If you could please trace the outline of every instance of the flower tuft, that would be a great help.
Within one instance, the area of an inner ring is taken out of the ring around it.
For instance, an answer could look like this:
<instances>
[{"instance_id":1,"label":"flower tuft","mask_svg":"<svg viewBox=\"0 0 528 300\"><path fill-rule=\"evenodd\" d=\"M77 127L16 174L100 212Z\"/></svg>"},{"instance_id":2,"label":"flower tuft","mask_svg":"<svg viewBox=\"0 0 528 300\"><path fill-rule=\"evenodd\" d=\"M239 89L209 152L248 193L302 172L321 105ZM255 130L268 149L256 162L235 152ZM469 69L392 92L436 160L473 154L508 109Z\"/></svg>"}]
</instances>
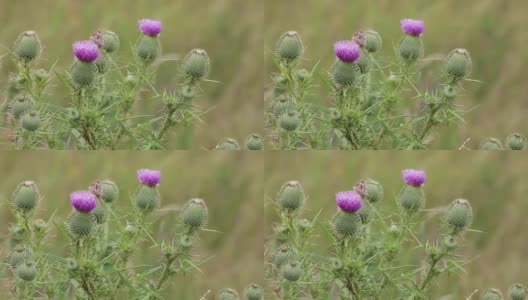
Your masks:
<instances>
[{"instance_id":1,"label":"flower tuft","mask_svg":"<svg viewBox=\"0 0 528 300\"><path fill-rule=\"evenodd\" d=\"M140 182L141 183L145 185L151 186L155 186L159 184L161 177L160 172L159 170L141 169L137 171L137 177Z\"/></svg>"},{"instance_id":2,"label":"flower tuft","mask_svg":"<svg viewBox=\"0 0 528 300\"><path fill-rule=\"evenodd\" d=\"M90 40L84 40L76 42L72 45L74 55L80 60L86 62L92 62L96 60L99 56L99 50L97 44Z\"/></svg>"},{"instance_id":3,"label":"flower tuft","mask_svg":"<svg viewBox=\"0 0 528 300\"><path fill-rule=\"evenodd\" d=\"M82 190L80 191L76 191L71 193L70 196L70 201L73 207L80 212L82 212L86 213L92 211L96 206L96 196L91 192L86 190Z\"/></svg>"},{"instance_id":4,"label":"flower tuft","mask_svg":"<svg viewBox=\"0 0 528 300\"><path fill-rule=\"evenodd\" d=\"M336 202L338 207L342 210L346 212L353 213L357 212L362 207L361 198L360 194L354 191L344 191L336 193Z\"/></svg>"},{"instance_id":5,"label":"flower tuft","mask_svg":"<svg viewBox=\"0 0 528 300\"><path fill-rule=\"evenodd\" d=\"M359 45L355 42L350 40L342 40L344 41L339 41L335 43L334 44L334 52L337 58L338 58L342 61L347 62L353 62L357 60L360 56L360 49Z\"/></svg>"},{"instance_id":6,"label":"flower tuft","mask_svg":"<svg viewBox=\"0 0 528 300\"><path fill-rule=\"evenodd\" d=\"M423 20L408 19L404 19L400 21L402 31L408 35L417 36L421 35L424 31L425 25Z\"/></svg>"},{"instance_id":7,"label":"flower tuft","mask_svg":"<svg viewBox=\"0 0 528 300\"><path fill-rule=\"evenodd\" d=\"M162 29L162 25L161 21L157 20L147 19L143 19L139 21L139 27L140 31L147 35L152 36L157 36L161 33Z\"/></svg>"},{"instance_id":8,"label":"flower tuft","mask_svg":"<svg viewBox=\"0 0 528 300\"><path fill-rule=\"evenodd\" d=\"M407 169L402 171L402 177L406 184L414 186L422 186L425 182L426 178L426 174L424 170L420 170Z\"/></svg>"}]
</instances>

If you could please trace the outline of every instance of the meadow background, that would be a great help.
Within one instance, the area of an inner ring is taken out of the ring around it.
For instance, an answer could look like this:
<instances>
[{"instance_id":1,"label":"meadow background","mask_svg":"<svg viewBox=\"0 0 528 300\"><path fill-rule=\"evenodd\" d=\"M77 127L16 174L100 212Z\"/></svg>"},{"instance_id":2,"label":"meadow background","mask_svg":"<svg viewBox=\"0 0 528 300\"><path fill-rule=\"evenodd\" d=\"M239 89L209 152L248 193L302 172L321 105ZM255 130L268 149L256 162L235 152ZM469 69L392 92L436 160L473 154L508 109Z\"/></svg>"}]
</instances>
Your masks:
<instances>
[{"instance_id":1,"label":"meadow background","mask_svg":"<svg viewBox=\"0 0 528 300\"><path fill-rule=\"evenodd\" d=\"M182 151L165 152L109 151L86 152L58 151L4 152L0 158L0 226L0 262L3 262L8 249L8 225L12 222L7 203L18 183L27 180L35 181L43 198L37 209L36 218L47 219L56 211L56 221L60 222L68 217L72 210L68 196L71 191L87 188L96 179L110 179L116 182L120 189L120 198L115 204L123 207L130 206L130 200L138 185L136 170L143 168L160 169L162 176L160 188L162 208L149 217L155 232L154 237L159 240L162 236L163 228L179 217L179 210L186 201L196 197L203 198L208 204L210 219L207 227L219 232L199 232L200 239L194 253L198 258L209 260L200 266L202 272L194 272L184 276L174 276L167 284L162 294L168 299L198 299L210 289L212 291L206 299L216 299L216 293L222 288L231 287L241 291L252 282L263 285L263 261L262 256L264 236L263 214L262 157L254 152L247 151L234 153L225 151L210 153ZM133 258L135 264L153 264L159 261L159 250L150 247L150 243L145 239L138 247L137 255ZM47 246L57 254L67 256L67 248L53 226ZM0 273L0 287L4 279Z\"/></svg>"},{"instance_id":2,"label":"meadow background","mask_svg":"<svg viewBox=\"0 0 528 300\"><path fill-rule=\"evenodd\" d=\"M272 224L277 221L274 215L274 200L282 184L290 180L299 180L308 196L303 216L311 219L321 210L320 225L324 227L336 211L335 193L344 190L350 190L357 181L370 178L379 181L384 187L385 197L380 204L381 209L389 211L396 208L396 196L404 185L400 171L409 168L424 169L428 175L424 188L426 195L426 207L432 210L423 215L427 218L428 241L437 239L443 211L455 198L465 198L471 202L474 213L473 228L482 232L467 232L464 244L457 252L465 259L474 260L464 267L467 272L448 277L444 275L433 286L431 299L465 299L476 289L482 292L494 286L506 292L509 286L518 282L528 284L528 270L525 263L528 246L525 229L528 210L528 180L525 175L528 168L528 162L523 154L516 153L475 151L470 152L440 151L414 152L410 151L356 151L352 153L332 151L299 152L294 156L283 152L267 153L266 157L264 186L266 198L265 211L266 237L272 237ZM316 234L314 250L318 253L329 254L331 242L318 227ZM405 258L416 263L415 251L399 253ZM479 299L478 294L471 299Z\"/></svg>"},{"instance_id":3,"label":"meadow background","mask_svg":"<svg viewBox=\"0 0 528 300\"><path fill-rule=\"evenodd\" d=\"M212 66L209 78L221 83L203 82L202 95L196 101L202 109L214 108L203 117L203 124L199 123L188 128L174 129L168 149L210 149L226 137L233 137L240 141L251 133L262 133L263 122L262 83L264 79L262 75L263 61L260 55L262 47L262 2L257 0L136 0L132 1L122 0L115 1L99 0L84 1L78 0L45 0L41 1L23 0L0 0L0 18L2 25L0 29L0 89L7 88L7 75L15 70L9 56L1 57L7 53L20 33L26 30L36 30L44 46L44 51L40 65L47 69L58 60L57 72L65 72L73 60L71 44L78 40L86 39L95 31L102 28L115 31L120 37L121 47L117 54L120 62L130 61L133 47L140 35L137 23L139 19L147 18L158 19L163 22L163 30L160 38L162 45L162 54L171 58L181 58L193 48L205 48L211 58ZM156 86L160 90L174 88L177 82L177 68L180 61L167 61L159 67ZM159 99L141 99L136 105L136 111L144 114L157 112L162 106ZM53 80L54 90L49 102L65 105L67 100L61 85L57 80Z\"/></svg>"},{"instance_id":4,"label":"meadow background","mask_svg":"<svg viewBox=\"0 0 528 300\"><path fill-rule=\"evenodd\" d=\"M444 56L454 48L465 48L469 50L473 59L473 77L482 83L464 82L465 94L457 101L466 110L472 109L465 117L466 123L439 130L430 149L457 149L469 138L468 147L475 150L485 137L494 136L503 140L511 133L518 132L528 136L528 123L526 119L528 86L528 54L526 47L528 40L528 20L525 13L528 8L528 2L521 0L498 1L494 0L452 0L434 1L412 0L289 0L267 0L265 8L265 54L266 88L271 88L271 75L276 69L271 57L276 41L283 32L290 30L298 31L303 39L306 47L305 56L302 66L309 69L319 61L319 75L324 76L334 61L333 44L336 40L350 39L356 31L371 29L378 31L383 39L383 48L380 54L384 57L394 57L394 49L402 35L399 21L404 18L424 19L426 25L423 39L427 58ZM435 62L425 68L419 87L423 89L434 87L441 62ZM328 104L330 100L329 93L323 81L316 79L318 85L310 98L315 103Z\"/></svg>"}]
</instances>

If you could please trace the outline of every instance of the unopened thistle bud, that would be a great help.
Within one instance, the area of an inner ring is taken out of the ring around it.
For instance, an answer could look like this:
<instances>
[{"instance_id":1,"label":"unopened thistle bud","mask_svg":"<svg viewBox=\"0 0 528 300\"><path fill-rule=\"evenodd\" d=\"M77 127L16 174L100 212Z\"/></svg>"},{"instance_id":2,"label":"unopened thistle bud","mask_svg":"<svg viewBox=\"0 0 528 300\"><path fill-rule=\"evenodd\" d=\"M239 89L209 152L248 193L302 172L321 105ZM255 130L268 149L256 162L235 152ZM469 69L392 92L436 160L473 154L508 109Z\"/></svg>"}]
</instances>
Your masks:
<instances>
[{"instance_id":1,"label":"unopened thistle bud","mask_svg":"<svg viewBox=\"0 0 528 300\"><path fill-rule=\"evenodd\" d=\"M452 83L457 83L466 78L470 74L472 67L472 62L471 57L469 53L466 49L455 49L449 53L446 59L445 66L446 71Z\"/></svg>"},{"instance_id":2,"label":"unopened thistle bud","mask_svg":"<svg viewBox=\"0 0 528 300\"><path fill-rule=\"evenodd\" d=\"M186 235L183 235L180 240L180 244L183 249L190 249L192 247L193 243L193 242L192 238Z\"/></svg>"},{"instance_id":3,"label":"unopened thistle bud","mask_svg":"<svg viewBox=\"0 0 528 300\"><path fill-rule=\"evenodd\" d=\"M162 30L162 26L161 21L155 20L143 19L139 21L139 28L143 35L140 39L137 46L136 50L136 54L139 59L146 65L150 65L161 53L161 49L158 37Z\"/></svg>"},{"instance_id":4,"label":"unopened thistle bud","mask_svg":"<svg viewBox=\"0 0 528 300\"><path fill-rule=\"evenodd\" d=\"M528 290L525 285L519 284L513 284L509 289L509 295L511 299L512 300L524 300L528 299Z\"/></svg>"},{"instance_id":5,"label":"unopened thistle bud","mask_svg":"<svg viewBox=\"0 0 528 300\"><path fill-rule=\"evenodd\" d=\"M361 221L360 215L352 212L348 212L341 210L334 216L333 223L333 228L336 235L341 238L346 238L353 237L358 231L360 227Z\"/></svg>"},{"instance_id":6,"label":"unopened thistle bud","mask_svg":"<svg viewBox=\"0 0 528 300\"><path fill-rule=\"evenodd\" d=\"M39 113L35 111L31 111L31 112L24 114L21 119L21 124L23 128L29 131L35 131L40 127L41 123L41 121Z\"/></svg>"},{"instance_id":7,"label":"unopened thistle bud","mask_svg":"<svg viewBox=\"0 0 528 300\"><path fill-rule=\"evenodd\" d=\"M370 206L370 204L365 204L367 205L363 205L357 213L359 216L362 224L367 224L369 223L371 219L371 215L372 209Z\"/></svg>"},{"instance_id":8,"label":"unopened thistle bud","mask_svg":"<svg viewBox=\"0 0 528 300\"><path fill-rule=\"evenodd\" d=\"M379 182L370 179L365 182L366 190L366 198L369 202L374 203L378 202L382 200L384 196L384 190L382 186Z\"/></svg>"},{"instance_id":9,"label":"unopened thistle bud","mask_svg":"<svg viewBox=\"0 0 528 300\"><path fill-rule=\"evenodd\" d=\"M282 274L285 279L291 282L293 282L297 281L301 277L302 271L300 264L296 262L291 262L287 264L282 268Z\"/></svg>"},{"instance_id":10,"label":"unopened thistle bud","mask_svg":"<svg viewBox=\"0 0 528 300\"><path fill-rule=\"evenodd\" d=\"M422 42L420 36L424 30L424 22L421 20L405 19L401 21L401 28L405 35L400 42L399 51L400 56L403 60L409 64L416 62L419 58L423 57L424 51Z\"/></svg>"},{"instance_id":11,"label":"unopened thistle bud","mask_svg":"<svg viewBox=\"0 0 528 300\"><path fill-rule=\"evenodd\" d=\"M94 81L96 76L97 70L97 66L92 62L96 61L99 56L99 51L98 47L95 43L90 40L85 40L76 42L72 46L74 55L77 58L71 67L70 72L71 77L73 81L77 86L82 87L90 86Z\"/></svg>"},{"instance_id":12,"label":"unopened thistle bud","mask_svg":"<svg viewBox=\"0 0 528 300\"><path fill-rule=\"evenodd\" d=\"M481 142L481 143L479 146L479 150L504 150L504 147L501 141L495 138L490 137Z\"/></svg>"},{"instance_id":13,"label":"unopened thistle bud","mask_svg":"<svg viewBox=\"0 0 528 300\"><path fill-rule=\"evenodd\" d=\"M457 92L455 88L451 85L448 85L444 87L442 92L445 99L445 100L449 101L453 101L456 97L457 96Z\"/></svg>"},{"instance_id":14,"label":"unopened thistle bud","mask_svg":"<svg viewBox=\"0 0 528 300\"><path fill-rule=\"evenodd\" d=\"M137 177L141 184L135 196L135 203L138 208L145 213L149 213L160 205L160 198L159 193L157 187L159 183L161 178L160 171L156 170L142 169L137 171Z\"/></svg>"},{"instance_id":15,"label":"unopened thistle bud","mask_svg":"<svg viewBox=\"0 0 528 300\"><path fill-rule=\"evenodd\" d=\"M11 106L11 111L12 115L16 118L19 118L32 109L34 105L34 101L32 97L28 94L22 93L23 94L18 94L15 98L14 96L13 102Z\"/></svg>"},{"instance_id":16,"label":"unopened thistle bud","mask_svg":"<svg viewBox=\"0 0 528 300\"><path fill-rule=\"evenodd\" d=\"M506 143L509 149L514 150L525 150L527 147L527 138L522 135L518 133L514 133L507 137Z\"/></svg>"},{"instance_id":17,"label":"unopened thistle bud","mask_svg":"<svg viewBox=\"0 0 528 300\"><path fill-rule=\"evenodd\" d=\"M425 182L426 176L425 172L421 170L416 170L408 169L402 171L402 176L407 186L404 187L400 196L400 203L401 207L405 209L409 214L413 214L423 208L425 203L425 199L423 191L422 186Z\"/></svg>"},{"instance_id":18,"label":"unopened thistle bud","mask_svg":"<svg viewBox=\"0 0 528 300\"><path fill-rule=\"evenodd\" d=\"M300 82L302 83L307 81L311 76L311 74L308 70L304 69L301 69L297 71L296 76L299 81Z\"/></svg>"},{"instance_id":19,"label":"unopened thistle bud","mask_svg":"<svg viewBox=\"0 0 528 300\"><path fill-rule=\"evenodd\" d=\"M34 182L30 181L25 181L20 183L13 194L13 202L18 210L25 211L31 211L37 206L40 199L39 193L36 186Z\"/></svg>"},{"instance_id":20,"label":"unopened thistle bud","mask_svg":"<svg viewBox=\"0 0 528 300\"><path fill-rule=\"evenodd\" d=\"M40 55L41 49L41 45L40 41L38 37L34 31L25 31L16 40L14 48L14 52L17 58L25 62L30 62L36 59Z\"/></svg>"},{"instance_id":21,"label":"unopened thistle bud","mask_svg":"<svg viewBox=\"0 0 528 300\"><path fill-rule=\"evenodd\" d=\"M299 126L300 120L298 113L294 111L289 111L289 112L282 114L279 119L279 124L281 128L287 131L294 131Z\"/></svg>"},{"instance_id":22,"label":"unopened thistle bud","mask_svg":"<svg viewBox=\"0 0 528 300\"><path fill-rule=\"evenodd\" d=\"M238 300L240 299L238 294L235 290L230 288L226 288L221 291L218 297L218 300Z\"/></svg>"},{"instance_id":23,"label":"unopened thistle bud","mask_svg":"<svg viewBox=\"0 0 528 300\"><path fill-rule=\"evenodd\" d=\"M263 291L261 287L259 285L255 284L251 284L251 285L247 287L244 294L245 294L246 300L262 300L263 298Z\"/></svg>"},{"instance_id":24,"label":"unopened thistle bud","mask_svg":"<svg viewBox=\"0 0 528 300\"><path fill-rule=\"evenodd\" d=\"M43 84L47 82L49 78L49 74L46 70L42 69L38 69L35 73L35 77L37 81L41 84Z\"/></svg>"},{"instance_id":25,"label":"unopened thistle bud","mask_svg":"<svg viewBox=\"0 0 528 300\"><path fill-rule=\"evenodd\" d=\"M37 270L35 262L31 261L25 261L27 262L23 263L17 267L17 273L18 277L25 281L31 281L35 278L37 274Z\"/></svg>"},{"instance_id":26,"label":"unopened thistle bud","mask_svg":"<svg viewBox=\"0 0 528 300\"><path fill-rule=\"evenodd\" d=\"M92 232L94 225L93 216L89 213L85 212L75 211L68 221L68 227L70 232L74 237L78 238L88 236Z\"/></svg>"},{"instance_id":27,"label":"unopened thistle bud","mask_svg":"<svg viewBox=\"0 0 528 300\"><path fill-rule=\"evenodd\" d=\"M309 230L313 227L312 223L308 220L306 219L302 219L298 221L296 225L298 225L297 226L301 232L305 232Z\"/></svg>"},{"instance_id":28,"label":"unopened thistle bud","mask_svg":"<svg viewBox=\"0 0 528 300\"><path fill-rule=\"evenodd\" d=\"M213 149L216 150L240 150L240 147L238 143L235 139L229 138L222 143L218 145Z\"/></svg>"},{"instance_id":29,"label":"unopened thistle bud","mask_svg":"<svg viewBox=\"0 0 528 300\"><path fill-rule=\"evenodd\" d=\"M247 149L250 150L262 150L263 148L263 140L261 136L257 134L250 134L246 139L245 144Z\"/></svg>"},{"instance_id":30,"label":"unopened thistle bud","mask_svg":"<svg viewBox=\"0 0 528 300\"><path fill-rule=\"evenodd\" d=\"M46 232L48 228L48 224L43 220L42 219L38 219L33 222L33 229L38 233L42 233Z\"/></svg>"},{"instance_id":31,"label":"unopened thistle bud","mask_svg":"<svg viewBox=\"0 0 528 300\"><path fill-rule=\"evenodd\" d=\"M361 74L365 74L369 72L370 68L370 61L368 56L366 55L361 54L359 59L356 62L357 65Z\"/></svg>"},{"instance_id":32,"label":"unopened thistle bud","mask_svg":"<svg viewBox=\"0 0 528 300\"><path fill-rule=\"evenodd\" d=\"M108 53L112 53L118 50L120 45L120 41L118 35L114 32L107 30L106 30L102 32L102 46L104 50Z\"/></svg>"},{"instance_id":33,"label":"unopened thistle bud","mask_svg":"<svg viewBox=\"0 0 528 300\"><path fill-rule=\"evenodd\" d=\"M12 249L7 258L7 262L12 269L15 269L22 264L33 259L33 253L31 249L25 245L21 244L18 244Z\"/></svg>"},{"instance_id":34,"label":"unopened thistle bud","mask_svg":"<svg viewBox=\"0 0 528 300\"><path fill-rule=\"evenodd\" d=\"M104 202L109 203L111 203L118 199L119 195L119 190L117 186L114 182L107 180L100 182L101 188L101 198Z\"/></svg>"},{"instance_id":35,"label":"unopened thistle bud","mask_svg":"<svg viewBox=\"0 0 528 300\"><path fill-rule=\"evenodd\" d=\"M277 43L276 49L276 53L279 59L288 63L295 61L301 57L304 51L304 47L301 39L298 33L294 31L288 31L282 35Z\"/></svg>"},{"instance_id":36,"label":"unopened thistle bud","mask_svg":"<svg viewBox=\"0 0 528 300\"><path fill-rule=\"evenodd\" d=\"M305 197L301 184L297 181L289 181L281 187L277 197L277 201L279 206L282 211L293 212L301 208L304 203Z\"/></svg>"},{"instance_id":37,"label":"unopened thistle bud","mask_svg":"<svg viewBox=\"0 0 528 300\"><path fill-rule=\"evenodd\" d=\"M271 111L273 115L277 118L288 112L294 110L295 106L291 98L287 94L283 94L274 99L274 100L271 107Z\"/></svg>"},{"instance_id":38,"label":"unopened thistle bud","mask_svg":"<svg viewBox=\"0 0 528 300\"><path fill-rule=\"evenodd\" d=\"M204 78L208 75L210 67L210 60L208 55L206 51L202 49L193 49L187 54L183 60L182 69L186 75L196 81L200 80Z\"/></svg>"},{"instance_id":39,"label":"unopened thistle bud","mask_svg":"<svg viewBox=\"0 0 528 300\"><path fill-rule=\"evenodd\" d=\"M473 218L472 208L470 204L467 200L463 199L457 199L452 202L447 211L446 219L449 226L453 234L457 234L465 229L470 226Z\"/></svg>"},{"instance_id":40,"label":"unopened thistle bud","mask_svg":"<svg viewBox=\"0 0 528 300\"><path fill-rule=\"evenodd\" d=\"M380 35L378 32L371 30L364 32L364 35L365 43L364 47L368 52L373 53L377 52L381 49L382 45L382 40Z\"/></svg>"},{"instance_id":41,"label":"unopened thistle bud","mask_svg":"<svg viewBox=\"0 0 528 300\"><path fill-rule=\"evenodd\" d=\"M500 290L493 288L485 292L481 298L483 300L503 300L504 298L502 293Z\"/></svg>"},{"instance_id":42,"label":"unopened thistle bud","mask_svg":"<svg viewBox=\"0 0 528 300\"><path fill-rule=\"evenodd\" d=\"M182 211L181 216L182 222L189 228L190 232L194 232L199 229L203 227L207 223L208 217L208 210L205 201L202 199L196 198L188 201Z\"/></svg>"},{"instance_id":43,"label":"unopened thistle bud","mask_svg":"<svg viewBox=\"0 0 528 300\"><path fill-rule=\"evenodd\" d=\"M93 220L98 224L103 224L106 220L107 215L106 210L104 207L98 206L100 207L96 207L91 213Z\"/></svg>"},{"instance_id":44,"label":"unopened thistle bud","mask_svg":"<svg viewBox=\"0 0 528 300\"><path fill-rule=\"evenodd\" d=\"M271 262L278 268L280 268L288 263L294 256L294 251L290 246L286 244L283 244L279 246L279 247L276 251L271 258Z\"/></svg>"}]
</instances>

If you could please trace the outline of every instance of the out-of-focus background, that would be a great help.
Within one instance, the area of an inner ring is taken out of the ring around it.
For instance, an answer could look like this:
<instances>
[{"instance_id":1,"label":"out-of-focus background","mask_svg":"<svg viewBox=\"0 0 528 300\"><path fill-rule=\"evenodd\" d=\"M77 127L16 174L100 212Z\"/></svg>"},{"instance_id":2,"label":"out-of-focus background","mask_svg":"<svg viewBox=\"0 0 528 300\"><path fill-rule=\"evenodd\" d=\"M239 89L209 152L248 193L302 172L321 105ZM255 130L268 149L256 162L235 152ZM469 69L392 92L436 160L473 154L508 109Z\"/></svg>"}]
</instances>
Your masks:
<instances>
[{"instance_id":1,"label":"out-of-focus background","mask_svg":"<svg viewBox=\"0 0 528 300\"><path fill-rule=\"evenodd\" d=\"M268 0L265 9L265 64L267 88L271 86L271 75L276 69L271 58L276 41L283 32L290 30L298 31L304 40L306 48L303 67L310 68L320 61L319 67L322 75L334 62L333 43L338 40L350 39L354 32L371 28L379 32L383 39L382 57L394 57L394 49L402 35L399 21L404 18L424 19L426 25L423 37L427 57L445 55L454 48L467 48L472 55L474 68L471 77L483 83L464 82L465 94L458 100L463 109L474 109L465 116L466 123L439 130L430 149L457 149L470 137L466 146L475 150L482 139L492 135L503 140L511 133L516 132L528 135L528 123L526 119L528 91L527 84L528 55L525 47L528 42L528 20L524 12L528 9L528 2L521 0L500 1L492 0L463 0L426 1L418 0L335 0L331 1L319 0ZM319 86L313 90L311 100L321 104L328 104L330 100L328 90L322 81L316 80ZM427 67L421 88L436 77L441 64L437 62Z\"/></svg>"},{"instance_id":2,"label":"out-of-focus background","mask_svg":"<svg viewBox=\"0 0 528 300\"><path fill-rule=\"evenodd\" d=\"M528 181L526 174L528 163L523 154L508 152L495 153L480 151L467 152L443 151L414 152L408 151L357 151L353 153L341 152L311 151L298 153L294 156L283 152L267 153L264 186L266 198L265 210L266 236L272 235L271 225L275 222L273 202L282 184L290 180L299 180L303 186L308 198L305 205L304 216L312 219L321 209L320 221L324 226L336 211L335 192L351 189L357 181L369 178L379 181L384 187L385 197L380 205L381 210L389 211L395 209L395 197L403 186L401 170L409 168L424 169L427 173L427 180L424 189L426 194L427 208L446 208L455 198L465 198L471 202L474 212L474 221L471 228L480 231L467 233L459 255L472 261L464 267L468 273L444 277L434 285L430 299L465 299L476 289L483 291L495 286L505 292L514 283L528 284L528 269L525 262L528 252L528 240L526 236L526 216L528 212ZM427 213L428 240L438 239L442 214L434 211ZM314 248L317 253L329 253L331 244L321 229L317 229ZM402 256L414 255L403 251ZM416 257L409 258L416 263Z\"/></svg>"},{"instance_id":3,"label":"out-of-focus background","mask_svg":"<svg viewBox=\"0 0 528 300\"><path fill-rule=\"evenodd\" d=\"M102 28L115 31L121 39L121 47L118 53L120 62L130 61L132 48L140 35L137 22L144 18L160 19L163 23L163 30L160 37L163 55L182 58L186 53L194 48L206 49L211 58L212 68L209 78L221 83L203 82L202 87L202 96L195 101L204 109L214 108L203 117L204 123L175 130L169 145L169 149L212 148L225 137L233 137L240 141L251 133L262 133L263 121L262 84L263 80L262 43L262 2L257 0L154 0L118 1L96 0L89 1L53 0L34 1L26 0L0 0L0 17L2 24L0 33L0 64L0 88L7 87L7 75L15 69L8 56L2 57L12 45L19 34L26 30L36 30L45 48L40 66L48 68L58 60L58 72L64 71L73 62L71 44L78 40L86 39L95 31ZM156 86L161 90L173 88L177 82L177 70L179 61L168 61L159 66ZM146 99L137 105L137 112L154 113L161 107L160 101ZM60 83L54 79L53 97L48 100L58 105L67 103Z\"/></svg>"},{"instance_id":4,"label":"out-of-focus background","mask_svg":"<svg viewBox=\"0 0 528 300\"><path fill-rule=\"evenodd\" d=\"M27 180L35 181L43 198L38 207L36 218L48 219L56 210L56 221L64 220L72 211L68 196L71 191L87 188L96 179L110 179L116 182L120 189L120 198L116 204L123 207L130 206L130 199L137 187L136 170L141 168L160 169L162 176L160 187L162 208L149 217L155 231L154 237L159 238L160 229L179 218L179 208L188 200L196 197L203 198L208 204L210 218L207 227L218 232L199 232L200 239L194 253L199 259L208 260L200 266L201 272L194 272L184 276L176 276L171 279L162 294L167 299L198 299L210 289L207 299L215 299L216 292L228 286L242 291L244 287L252 283L263 284L263 261L262 257L264 236L263 215L262 156L250 151L231 153L225 151L210 153L182 151L167 152L109 151L88 152L40 151L27 152L5 151L0 158L0 238L3 240L8 232L8 224L14 220L10 215L7 202L18 183ZM133 258L136 265L155 264L159 261L159 252L145 239L138 247L141 253ZM68 249L54 227L47 247L59 255ZM4 261L9 241L0 242L0 261Z\"/></svg>"}]
</instances>

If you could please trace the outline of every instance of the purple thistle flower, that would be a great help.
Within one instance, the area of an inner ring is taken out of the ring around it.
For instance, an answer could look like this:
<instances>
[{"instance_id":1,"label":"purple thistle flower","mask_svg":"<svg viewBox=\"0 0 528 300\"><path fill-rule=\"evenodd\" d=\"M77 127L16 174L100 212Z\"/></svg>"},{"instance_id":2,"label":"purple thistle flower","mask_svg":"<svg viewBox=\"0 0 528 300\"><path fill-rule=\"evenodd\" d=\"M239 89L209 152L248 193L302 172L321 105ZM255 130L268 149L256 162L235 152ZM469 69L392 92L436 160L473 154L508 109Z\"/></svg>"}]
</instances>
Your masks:
<instances>
[{"instance_id":1,"label":"purple thistle flower","mask_svg":"<svg viewBox=\"0 0 528 300\"><path fill-rule=\"evenodd\" d=\"M76 191L71 193L70 196L70 201L73 207L77 210L81 212L87 213L91 211L95 208L96 208L96 196L92 193L91 192L86 190L81 190L83 191Z\"/></svg>"},{"instance_id":2,"label":"purple thistle flower","mask_svg":"<svg viewBox=\"0 0 528 300\"><path fill-rule=\"evenodd\" d=\"M160 172L159 170L142 169L137 171L137 175L138 179L142 184L150 186L156 186L160 181L161 177Z\"/></svg>"},{"instance_id":3,"label":"purple thistle flower","mask_svg":"<svg viewBox=\"0 0 528 300\"><path fill-rule=\"evenodd\" d=\"M344 41L339 41L335 43L334 44L334 52L337 57L342 61L347 62L353 62L357 60L360 56L360 48L358 44L353 41L349 40L342 40Z\"/></svg>"},{"instance_id":4,"label":"purple thistle flower","mask_svg":"<svg viewBox=\"0 0 528 300\"><path fill-rule=\"evenodd\" d=\"M404 19L400 21L402 31L407 34L410 35L414 36L418 36L423 33L425 25L423 20L405 19Z\"/></svg>"},{"instance_id":5,"label":"purple thistle flower","mask_svg":"<svg viewBox=\"0 0 528 300\"><path fill-rule=\"evenodd\" d=\"M421 170L420 170L407 169L402 171L402 176L406 184L414 186L419 186L423 185L426 179L426 175L425 171Z\"/></svg>"},{"instance_id":6,"label":"purple thistle flower","mask_svg":"<svg viewBox=\"0 0 528 300\"><path fill-rule=\"evenodd\" d=\"M143 19L139 21L139 27L140 31L147 35L152 36L157 36L161 33L162 29L162 25L161 21L157 20L145 19Z\"/></svg>"},{"instance_id":7,"label":"purple thistle flower","mask_svg":"<svg viewBox=\"0 0 528 300\"><path fill-rule=\"evenodd\" d=\"M97 45L93 42L89 40L83 40L81 41L75 42L72 46L74 55L80 60L86 62L92 62L96 60L99 56L99 50Z\"/></svg>"},{"instance_id":8,"label":"purple thistle flower","mask_svg":"<svg viewBox=\"0 0 528 300\"><path fill-rule=\"evenodd\" d=\"M357 212L362 206L361 199L361 197L357 192L353 191L344 191L336 193L336 202L338 207L342 210L346 212L353 213Z\"/></svg>"}]
</instances>

